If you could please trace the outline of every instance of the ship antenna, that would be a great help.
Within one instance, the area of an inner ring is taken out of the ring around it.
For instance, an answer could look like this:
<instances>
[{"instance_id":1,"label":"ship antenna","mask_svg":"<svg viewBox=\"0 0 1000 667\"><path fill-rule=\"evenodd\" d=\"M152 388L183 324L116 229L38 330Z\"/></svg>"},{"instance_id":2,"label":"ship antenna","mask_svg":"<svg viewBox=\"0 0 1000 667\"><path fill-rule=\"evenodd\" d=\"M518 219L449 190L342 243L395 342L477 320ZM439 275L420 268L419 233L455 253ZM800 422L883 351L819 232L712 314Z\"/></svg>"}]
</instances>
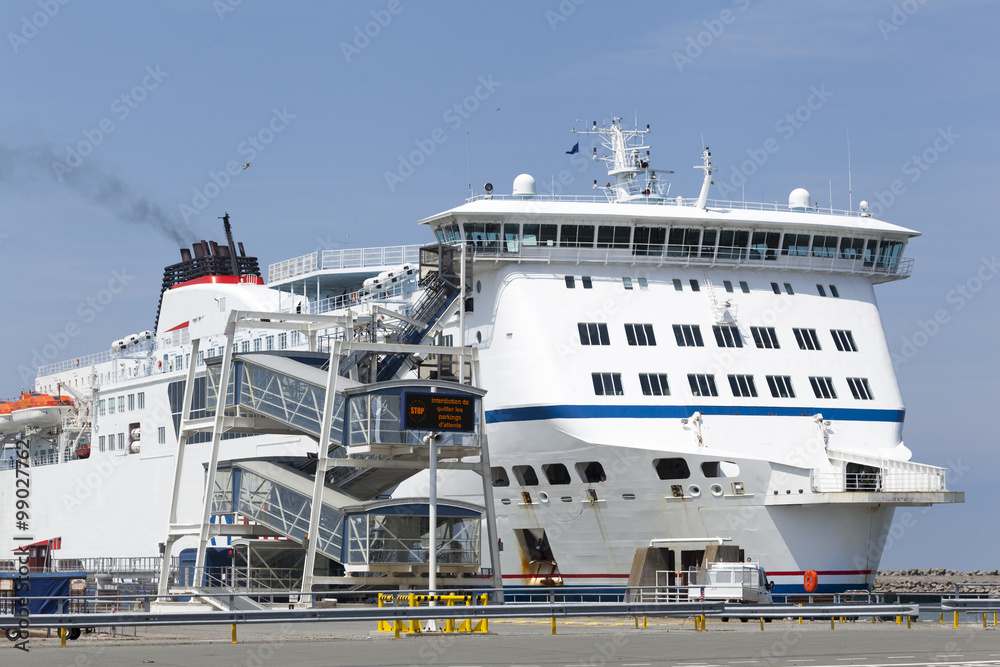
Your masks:
<instances>
[{"instance_id":1,"label":"ship antenna","mask_svg":"<svg viewBox=\"0 0 1000 667\"><path fill-rule=\"evenodd\" d=\"M849 136L849 129L848 127L847 132L848 165L849 187L849 210L853 211L852 186L851 161L850 141Z\"/></svg>"},{"instance_id":2,"label":"ship antenna","mask_svg":"<svg viewBox=\"0 0 1000 667\"><path fill-rule=\"evenodd\" d=\"M235 244L232 233L228 211L223 216L219 218L223 221L225 233L230 253L230 258L234 277L235 276L241 276L238 263Z\"/></svg>"},{"instance_id":3,"label":"ship antenna","mask_svg":"<svg viewBox=\"0 0 1000 667\"><path fill-rule=\"evenodd\" d=\"M467 164L468 176L469 198L473 198L473 192L471 182L471 157L470 138L468 126L468 117L466 117L466 127L467 149Z\"/></svg>"}]
</instances>

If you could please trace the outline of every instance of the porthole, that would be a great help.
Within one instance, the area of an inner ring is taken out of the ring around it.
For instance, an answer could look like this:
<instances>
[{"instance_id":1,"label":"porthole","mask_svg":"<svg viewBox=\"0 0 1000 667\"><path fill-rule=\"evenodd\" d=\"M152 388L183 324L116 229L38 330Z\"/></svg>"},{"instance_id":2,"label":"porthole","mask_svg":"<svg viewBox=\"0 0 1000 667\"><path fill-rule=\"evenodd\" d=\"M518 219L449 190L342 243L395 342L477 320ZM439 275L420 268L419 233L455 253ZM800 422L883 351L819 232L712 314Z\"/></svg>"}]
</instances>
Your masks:
<instances>
[{"instance_id":1,"label":"porthole","mask_svg":"<svg viewBox=\"0 0 1000 667\"><path fill-rule=\"evenodd\" d=\"M476 336L477 343L481 343L482 341L482 333L481 331L477 331Z\"/></svg>"},{"instance_id":2,"label":"porthole","mask_svg":"<svg viewBox=\"0 0 1000 667\"><path fill-rule=\"evenodd\" d=\"M504 505L510 505L511 503L511 499L507 498L503 498L499 501Z\"/></svg>"},{"instance_id":3,"label":"porthole","mask_svg":"<svg viewBox=\"0 0 1000 667\"><path fill-rule=\"evenodd\" d=\"M693 484L688 487L688 495L692 497L698 497L701 493L701 488L697 485Z\"/></svg>"},{"instance_id":4,"label":"porthole","mask_svg":"<svg viewBox=\"0 0 1000 667\"><path fill-rule=\"evenodd\" d=\"M561 496L560 500L565 503L569 503L573 501L573 498L570 496Z\"/></svg>"},{"instance_id":5,"label":"porthole","mask_svg":"<svg viewBox=\"0 0 1000 667\"><path fill-rule=\"evenodd\" d=\"M711 487L711 492L714 496L719 497L723 495L723 490L721 485L717 484L713 484Z\"/></svg>"},{"instance_id":6,"label":"porthole","mask_svg":"<svg viewBox=\"0 0 1000 667\"><path fill-rule=\"evenodd\" d=\"M539 497L540 501L544 503L548 502L549 498L548 494L546 492L542 491L543 492L539 492Z\"/></svg>"},{"instance_id":7,"label":"porthole","mask_svg":"<svg viewBox=\"0 0 1000 667\"><path fill-rule=\"evenodd\" d=\"M481 293L482 287L481 281L478 281L477 279L476 285L476 289L477 293Z\"/></svg>"},{"instance_id":8,"label":"porthole","mask_svg":"<svg viewBox=\"0 0 1000 667\"><path fill-rule=\"evenodd\" d=\"M623 500L635 500L637 496L633 493L623 493L622 496Z\"/></svg>"}]
</instances>

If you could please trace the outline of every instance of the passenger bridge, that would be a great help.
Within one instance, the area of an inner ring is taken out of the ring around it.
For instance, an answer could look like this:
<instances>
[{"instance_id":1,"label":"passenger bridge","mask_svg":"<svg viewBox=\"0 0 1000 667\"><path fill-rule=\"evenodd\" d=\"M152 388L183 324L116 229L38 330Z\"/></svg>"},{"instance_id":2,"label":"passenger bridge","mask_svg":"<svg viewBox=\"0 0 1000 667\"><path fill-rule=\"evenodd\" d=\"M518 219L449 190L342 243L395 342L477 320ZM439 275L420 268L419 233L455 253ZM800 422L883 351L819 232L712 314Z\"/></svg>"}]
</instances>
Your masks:
<instances>
[{"instance_id":1,"label":"passenger bridge","mask_svg":"<svg viewBox=\"0 0 1000 667\"><path fill-rule=\"evenodd\" d=\"M452 316L462 290L445 272L428 271L423 306L402 317L382 342L370 341L372 317L283 314L281 323L267 313L232 312L226 327L227 346L222 356L208 360L207 403L192 419L192 397L196 366L191 365L184 399L166 556L178 540L198 536L200 569L211 536L247 534L246 523L288 539L289 547L306 550L301 591L310 593L316 585L395 586L435 586L437 573L468 574L479 572L482 516L486 512L488 531L494 532L492 494L482 406L477 349L420 344ZM453 501L438 505L433 489L430 498L389 499L385 496L402 481L427 468L435 479L436 468L475 471L483 480L485 508ZM315 456L219 461L219 442L226 432L300 434L318 442ZM212 450L207 470L204 514L201 523L182 523L176 517L186 438L199 432L212 433ZM311 351L235 353L233 343L239 327L298 330L310 343ZM462 369L454 382L446 379L395 379L430 357L439 366L448 357ZM199 327L192 327L192 357L196 356L201 340ZM408 401L423 401L437 408L407 410ZM492 533L486 543L495 552L496 538ZM168 578L163 575L160 592L166 593ZM329 351L317 350L324 339L329 342ZM205 323L205 331L218 330L217 324Z\"/></svg>"}]
</instances>

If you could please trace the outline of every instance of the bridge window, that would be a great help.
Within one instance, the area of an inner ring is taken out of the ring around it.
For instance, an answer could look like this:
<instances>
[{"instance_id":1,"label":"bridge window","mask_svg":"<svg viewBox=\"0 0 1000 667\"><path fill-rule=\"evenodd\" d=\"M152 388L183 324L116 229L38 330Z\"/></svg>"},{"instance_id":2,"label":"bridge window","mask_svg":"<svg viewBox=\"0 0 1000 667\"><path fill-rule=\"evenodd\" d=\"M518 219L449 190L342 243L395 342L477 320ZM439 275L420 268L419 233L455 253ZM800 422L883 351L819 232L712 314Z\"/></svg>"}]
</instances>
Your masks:
<instances>
[{"instance_id":1,"label":"bridge window","mask_svg":"<svg viewBox=\"0 0 1000 667\"><path fill-rule=\"evenodd\" d=\"M750 293L750 289L748 283L745 281L740 281L739 284L743 293L749 294Z\"/></svg>"},{"instance_id":2,"label":"bridge window","mask_svg":"<svg viewBox=\"0 0 1000 667\"><path fill-rule=\"evenodd\" d=\"M704 258L710 258L714 256L717 242L718 230L704 230L702 234L701 247L700 255Z\"/></svg>"},{"instance_id":3,"label":"bridge window","mask_svg":"<svg viewBox=\"0 0 1000 667\"><path fill-rule=\"evenodd\" d=\"M692 291L696 292L700 291L700 288L698 280L694 279L690 279L689 281Z\"/></svg>"},{"instance_id":4,"label":"bridge window","mask_svg":"<svg viewBox=\"0 0 1000 667\"><path fill-rule=\"evenodd\" d=\"M795 256L808 256L810 235L798 234L791 234L785 233L782 244L782 255Z\"/></svg>"},{"instance_id":5,"label":"bridge window","mask_svg":"<svg viewBox=\"0 0 1000 667\"><path fill-rule=\"evenodd\" d=\"M889 241L881 241L879 245L877 265L880 269L896 270L903 246L902 242Z\"/></svg>"},{"instance_id":6,"label":"bridge window","mask_svg":"<svg viewBox=\"0 0 1000 667\"><path fill-rule=\"evenodd\" d=\"M584 289L592 289L593 285L592 284L592 278L589 276L582 276L581 279L582 285Z\"/></svg>"},{"instance_id":7,"label":"bridge window","mask_svg":"<svg viewBox=\"0 0 1000 667\"><path fill-rule=\"evenodd\" d=\"M697 397L710 396L718 396L718 390L714 379L714 375L702 374L689 374L688 377L690 388L693 395Z\"/></svg>"},{"instance_id":8,"label":"bridge window","mask_svg":"<svg viewBox=\"0 0 1000 667\"><path fill-rule=\"evenodd\" d=\"M829 287L831 295L836 298L839 298L839 293L838 288L834 285L829 283Z\"/></svg>"},{"instance_id":9,"label":"bridge window","mask_svg":"<svg viewBox=\"0 0 1000 667\"><path fill-rule=\"evenodd\" d=\"M679 279L674 278L672 281L675 291L683 291L683 288L682 281Z\"/></svg>"},{"instance_id":10,"label":"bridge window","mask_svg":"<svg viewBox=\"0 0 1000 667\"><path fill-rule=\"evenodd\" d=\"M524 224L523 229L522 244L527 247L544 246L554 246L556 241L558 227L554 224Z\"/></svg>"},{"instance_id":11,"label":"bridge window","mask_svg":"<svg viewBox=\"0 0 1000 667\"><path fill-rule=\"evenodd\" d=\"M589 225L579 225L563 224L561 230L560 246L565 247L593 247L594 243L594 227Z\"/></svg>"},{"instance_id":12,"label":"bridge window","mask_svg":"<svg viewBox=\"0 0 1000 667\"><path fill-rule=\"evenodd\" d=\"M702 472L706 478L718 478L735 477L739 476L739 466L735 462L729 461L706 461L701 464Z\"/></svg>"},{"instance_id":13,"label":"bridge window","mask_svg":"<svg viewBox=\"0 0 1000 667\"><path fill-rule=\"evenodd\" d=\"M727 293L733 293L734 291L733 285L731 281L727 280L725 280L723 284L725 289Z\"/></svg>"},{"instance_id":14,"label":"bridge window","mask_svg":"<svg viewBox=\"0 0 1000 667\"><path fill-rule=\"evenodd\" d=\"M571 289L575 288L575 280L574 276L567 275L565 278L565 282L566 288Z\"/></svg>"},{"instance_id":15,"label":"bridge window","mask_svg":"<svg viewBox=\"0 0 1000 667\"><path fill-rule=\"evenodd\" d=\"M667 458L663 459L654 459L653 464L659 478L663 480L686 479L690 477L690 470L685 459L681 458Z\"/></svg>"},{"instance_id":16,"label":"bridge window","mask_svg":"<svg viewBox=\"0 0 1000 667\"><path fill-rule=\"evenodd\" d=\"M837 247L837 236L832 236L814 235L812 243L812 255L815 257L836 257Z\"/></svg>"},{"instance_id":17,"label":"bridge window","mask_svg":"<svg viewBox=\"0 0 1000 667\"><path fill-rule=\"evenodd\" d=\"M749 231L739 230L723 230L720 234L720 239L717 257L721 259L744 259L746 255L746 249L749 242L750 235Z\"/></svg>"},{"instance_id":18,"label":"bridge window","mask_svg":"<svg viewBox=\"0 0 1000 667\"><path fill-rule=\"evenodd\" d=\"M466 240L472 242L472 245L477 248L491 250L499 250L500 231L501 225L498 223L472 223L468 222L463 225L465 230Z\"/></svg>"},{"instance_id":19,"label":"bridge window","mask_svg":"<svg viewBox=\"0 0 1000 667\"><path fill-rule=\"evenodd\" d=\"M599 226L597 233L597 248L606 248L627 249L629 246L631 231L630 227L620 226Z\"/></svg>"},{"instance_id":20,"label":"bridge window","mask_svg":"<svg viewBox=\"0 0 1000 667\"><path fill-rule=\"evenodd\" d=\"M699 228L672 228L669 232L669 241L667 251L667 255L671 257L687 257L692 255L697 256L701 231Z\"/></svg>"},{"instance_id":21,"label":"bridge window","mask_svg":"<svg viewBox=\"0 0 1000 667\"><path fill-rule=\"evenodd\" d=\"M777 257L780 237L780 233L776 232L754 232L752 238L750 249L750 259L756 259L775 260Z\"/></svg>"},{"instance_id":22,"label":"bridge window","mask_svg":"<svg viewBox=\"0 0 1000 667\"><path fill-rule=\"evenodd\" d=\"M666 229L661 227L636 227L634 238L634 255L648 255L657 256L662 254L664 245L666 238Z\"/></svg>"},{"instance_id":23,"label":"bridge window","mask_svg":"<svg viewBox=\"0 0 1000 667\"><path fill-rule=\"evenodd\" d=\"M864 267L872 267L875 261L877 244L877 240L871 239L866 241L864 260Z\"/></svg>"},{"instance_id":24,"label":"bridge window","mask_svg":"<svg viewBox=\"0 0 1000 667\"><path fill-rule=\"evenodd\" d=\"M518 252L520 244L520 232L519 225L514 223L505 223L503 226L503 231L504 251L514 253Z\"/></svg>"},{"instance_id":25,"label":"bridge window","mask_svg":"<svg viewBox=\"0 0 1000 667\"><path fill-rule=\"evenodd\" d=\"M840 258L850 260L856 260L861 258L864 252L864 240L859 238L843 237L840 241Z\"/></svg>"},{"instance_id":26,"label":"bridge window","mask_svg":"<svg viewBox=\"0 0 1000 667\"><path fill-rule=\"evenodd\" d=\"M827 296L826 291L823 285L821 284L817 284L816 286L818 294L822 297L826 297Z\"/></svg>"},{"instance_id":27,"label":"bridge window","mask_svg":"<svg viewBox=\"0 0 1000 667\"><path fill-rule=\"evenodd\" d=\"M791 382L790 376L766 376L769 389L773 397L778 398L795 398L795 394Z\"/></svg>"}]
</instances>

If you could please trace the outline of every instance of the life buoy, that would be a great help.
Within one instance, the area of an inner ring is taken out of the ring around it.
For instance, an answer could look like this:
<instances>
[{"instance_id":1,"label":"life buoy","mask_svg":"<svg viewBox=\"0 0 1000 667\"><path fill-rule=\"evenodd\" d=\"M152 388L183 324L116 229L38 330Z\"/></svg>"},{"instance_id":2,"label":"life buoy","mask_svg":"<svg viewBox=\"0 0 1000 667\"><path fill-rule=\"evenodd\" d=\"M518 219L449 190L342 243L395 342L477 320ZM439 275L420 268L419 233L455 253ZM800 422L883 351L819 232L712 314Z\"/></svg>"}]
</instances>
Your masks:
<instances>
[{"instance_id":1,"label":"life buoy","mask_svg":"<svg viewBox=\"0 0 1000 667\"><path fill-rule=\"evenodd\" d=\"M80 365L80 361L78 357L75 362L76 367L79 367Z\"/></svg>"},{"instance_id":2,"label":"life buoy","mask_svg":"<svg viewBox=\"0 0 1000 667\"><path fill-rule=\"evenodd\" d=\"M818 581L818 573L814 570L807 570L804 574L804 587L807 592L812 593L817 589Z\"/></svg>"},{"instance_id":3,"label":"life buoy","mask_svg":"<svg viewBox=\"0 0 1000 667\"><path fill-rule=\"evenodd\" d=\"M356 303L357 299L357 295L356 293L352 293L351 298L352 303Z\"/></svg>"}]
</instances>

